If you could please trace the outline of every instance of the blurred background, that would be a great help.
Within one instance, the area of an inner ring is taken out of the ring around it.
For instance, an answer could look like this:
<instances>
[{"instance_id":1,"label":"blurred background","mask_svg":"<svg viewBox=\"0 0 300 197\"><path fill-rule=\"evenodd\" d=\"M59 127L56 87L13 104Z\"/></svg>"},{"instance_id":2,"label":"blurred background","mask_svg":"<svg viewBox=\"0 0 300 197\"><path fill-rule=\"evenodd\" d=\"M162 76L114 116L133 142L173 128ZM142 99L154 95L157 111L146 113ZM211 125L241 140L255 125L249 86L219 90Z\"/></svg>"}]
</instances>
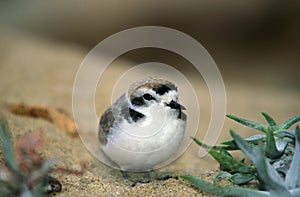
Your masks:
<instances>
[{"instance_id":1,"label":"blurred background","mask_svg":"<svg viewBox=\"0 0 300 197\"><path fill-rule=\"evenodd\" d=\"M188 34L200 42L208 51L218 66L225 83L228 103L226 112L257 121L264 121L258 112L267 111L280 122L299 113L300 86L299 88L300 54L300 1L263 1L259 0L229 1L216 0L206 1L182 1L176 0L156 1L134 0L130 1L60 0L42 1L38 0L16 1L18 0L0 1L0 91L1 99L8 101L21 101L27 103L39 103L60 106L71 112L72 96L72 87L77 70L84 58L92 48L105 38L120 31L139 26L163 26L173 28ZM107 101L103 106L98 106L99 115L109 106L111 90L114 86L108 80L116 79L129 68L135 64L150 61L158 61L174 66L188 75L193 75L194 71L187 61L173 53L158 49L147 48L128 52L116 60L115 67L107 70L105 86L100 89L99 98ZM210 117L209 96L207 90L199 88L197 94L202 101L200 126L198 132L199 138L204 136ZM228 133L228 128L242 128L227 119L219 141L229 138ZM195 76L192 83L201 86L203 81L198 82ZM197 153L198 147L194 146L193 155ZM249 137L248 129L242 134Z\"/></svg>"},{"instance_id":2,"label":"blurred background","mask_svg":"<svg viewBox=\"0 0 300 197\"><path fill-rule=\"evenodd\" d=\"M198 40L211 54L221 71L225 81L238 80L238 83L267 85L272 87L281 88L293 87L299 90L299 79L300 61L299 57L300 47L299 43L300 27L299 23L300 17L300 1L272 1L248 0L240 2L215 0L211 1L181 1L175 0L161 1L145 1L135 0L127 2L121 1L96 1L92 0L82 1L78 0L50 1L0 1L0 15L1 29L13 29L14 31L30 33L40 36L46 37L63 42L75 43L89 50L102 40L115 33L132 27L149 25L170 27L184 32ZM156 57L157 53L148 51L144 56Z\"/></svg>"}]
</instances>

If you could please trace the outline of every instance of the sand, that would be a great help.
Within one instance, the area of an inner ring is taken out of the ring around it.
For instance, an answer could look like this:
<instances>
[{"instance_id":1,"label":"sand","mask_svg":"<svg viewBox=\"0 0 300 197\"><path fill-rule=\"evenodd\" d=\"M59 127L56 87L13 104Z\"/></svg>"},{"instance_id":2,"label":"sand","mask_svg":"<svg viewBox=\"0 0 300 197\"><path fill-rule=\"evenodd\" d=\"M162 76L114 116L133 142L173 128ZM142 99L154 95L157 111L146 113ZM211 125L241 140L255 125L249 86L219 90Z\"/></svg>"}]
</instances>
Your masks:
<instances>
[{"instance_id":1,"label":"sand","mask_svg":"<svg viewBox=\"0 0 300 197\"><path fill-rule=\"evenodd\" d=\"M120 172L102 164L90 154L80 139L72 136L43 119L20 116L10 113L6 107L6 103L23 103L27 104L60 107L72 115L72 88L75 77L80 64L88 52L85 48L72 44L64 43L54 40L49 40L35 36L2 32L0 36L1 47L0 52L0 115L5 117L8 121L11 132L14 139L27 132L42 128L46 140L46 144L43 153L45 158L60 158L56 166L74 170L81 170L81 163L86 164L82 175L56 173L52 174L62 183L62 191L54 196L207 196L184 180L172 178L167 180L159 181L152 178L144 178L145 175L140 175L146 183L138 183L132 188L134 177L130 180L124 178ZM299 113L299 92L292 89L279 89L261 86L249 86L245 84L225 80L227 95L227 112L258 121L263 120L259 113L263 111L270 113L280 122ZM193 143L188 150L175 162L151 174L152 177L159 177L165 174L177 175L184 174L194 174L210 180L219 165L209 156L201 158L197 157L199 147ZM255 131L238 125L227 119L218 142L229 139L228 129L232 128L239 131L244 136L248 136ZM112 77L127 68L128 62L117 62L115 68L108 71L108 75ZM202 116L203 122L209 122L209 108L204 104ZM207 125L200 125L197 135L201 140L202 131L206 129ZM100 106L96 109L100 115L106 106ZM107 95L107 89L100 92L98 96ZM200 90L203 85L199 85ZM4 164L2 159L0 164Z\"/></svg>"}]
</instances>

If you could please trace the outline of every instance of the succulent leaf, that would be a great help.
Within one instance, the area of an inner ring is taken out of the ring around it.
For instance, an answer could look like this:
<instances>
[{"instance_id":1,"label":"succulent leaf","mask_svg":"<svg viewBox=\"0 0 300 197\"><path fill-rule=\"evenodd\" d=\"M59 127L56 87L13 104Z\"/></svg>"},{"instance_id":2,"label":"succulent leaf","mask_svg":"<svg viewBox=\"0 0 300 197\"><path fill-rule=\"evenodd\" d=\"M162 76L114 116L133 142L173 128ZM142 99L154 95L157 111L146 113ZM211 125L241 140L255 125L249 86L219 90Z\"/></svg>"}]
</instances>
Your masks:
<instances>
[{"instance_id":1,"label":"succulent leaf","mask_svg":"<svg viewBox=\"0 0 300 197\"><path fill-rule=\"evenodd\" d=\"M237 122L249 127L259 130L265 133L266 133L267 129L268 131L268 126L263 124L252 121L237 117L233 115L227 114L226 116L231 119L236 121Z\"/></svg>"},{"instance_id":2,"label":"succulent leaf","mask_svg":"<svg viewBox=\"0 0 300 197\"><path fill-rule=\"evenodd\" d=\"M289 189L293 189L298 188L300 187L300 150L300 131L299 126L297 126L295 131L296 135L295 149L293 158L286 176L285 182Z\"/></svg>"},{"instance_id":3,"label":"succulent leaf","mask_svg":"<svg viewBox=\"0 0 300 197\"><path fill-rule=\"evenodd\" d=\"M196 138L192 138L194 142L195 141L200 147L207 149L212 149L215 147L207 145L203 143L199 140Z\"/></svg>"},{"instance_id":4,"label":"succulent leaf","mask_svg":"<svg viewBox=\"0 0 300 197\"><path fill-rule=\"evenodd\" d=\"M218 172L214 177L213 182L215 184L216 184L220 178L225 179L226 179L232 176L230 173L223 171Z\"/></svg>"},{"instance_id":5,"label":"succulent leaf","mask_svg":"<svg viewBox=\"0 0 300 197\"><path fill-rule=\"evenodd\" d=\"M291 189L290 192L291 193L293 197L299 197L300 195L300 188L295 188L297 189Z\"/></svg>"},{"instance_id":6,"label":"succulent leaf","mask_svg":"<svg viewBox=\"0 0 300 197\"><path fill-rule=\"evenodd\" d=\"M49 185L48 178L48 174L51 170L56 160L52 159L45 161L41 158L34 160L30 157L26 157L26 162L22 159L18 158L18 160L15 159L15 153L20 154L24 152L24 148L20 149L20 153L18 152L14 152L9 133L8 129L8 125L6 120L0 118L0 139L2 144L4 160L6 164L6 168L1 169L0 176L2 172L9 174L6 176L0 177L0 195L9 197L12 196L33 197L36 196L46 196L46 189ZM20 166L23 166L26 170L22 171ZM39 138L33 139L28 139L35 141ZM28 149L32 147L27 146Z\"/></svg>"},{"instance_id":7,"label":"succulent leaf","mask_svg":"<svg viewBox=\"0 0 300 197\"><path fill-rule=\"evenodd\" d=\"M270 193L273 196L291 196L291 194L288 190L281 177L280 176L271 165L271 164L267 161L261 146L254 148L248 143L245 141L238 135L232 131L230 131L231 136L233 137L237 144L245 155L247 155L253 162L254 163L257 170L259 176L262 181L269 187Z\"/></svg>"},{"instance_id":8,"label":"succulent leaf","mask_svg":"<svg viewBox=\"0 0 300 197\"><path fill-rule=\"evenodd\" d=\"M221 144L229 146L236 148L238 148L234 141L235 140L227 140L229 141L225 141L221 142Z\"/></svg>"},{"instance_id":9,"label":"succulent leaf","mask_svg":"<svg viewBox=\"0 0 300 197\"><path fill-rule=\"evenodd\" d=\"M210 149L215 150L237 150L237 146L236 145L234 146L212 146L205 144L196 138L192 138L199 146L208 150L212 150Z\"/></svg>"},{"instance_id":10,"label":"succulent leaf","mask_svg":"<svg viewBox=\"0 0 300 197\"><path fill-rule=\"evenodd\" d=\"M276 144L273 132L271 131L267 131L266 146L266 150L265 148L266 154L266 156L272 159L280 157L282 155L283 151L281 152L278 150Z\"/></svg>"},{"instance_id":11,"label":"succulent leaf","mask_svg":"<svg viewBox=\"0 0 300 197\"><path fill-rule=\"evenodd\" d=\"M239 185L245 184L252 180L257 178L254 174L248 173L247 174L241 173L236 173L229 178L234 184Z\"/></svg>"},{"instance_id":12,"label":"succulent leaf","mask_svg":"<svg viewBox=\"0 0 300 197\"><path fill-rule=\"evenodd\" d=\"M245 142L246 141L252 144L257 145L262 142L266 139L266 135L256 134L258 135L255 135L245 138Z\"/></svg>"},{"instance_id":13,"label":"succulent leaf","mask_svg":"<svg viewBox=\"0 0 300 197\"><path fill-rule=\"evenodd\" d=\"M285 139L275 138L275 144L277 148L278 151L282 153L284 153L284 151L285 151L289 141L288 141ZM282 155L283 154L279 155L282 156Z\"/></svg>"},{"instance_id":14,"label":"succulent leaf","mask_svg":"<svg viewBox=\"0 0 300 197\"><path fill-rule=\"evenodd\" d=\"M232 158L234 157L226 150L220 150L220 153L228 156Z\"/></svg>"},{"instance_id":15,"label":"succulent leaf","mask_svg":"<svg viewBox=\"0 0 300 197\"><path fill-rule=\"evenodd\" d=\"M261 135L257 134L259 135L254 135L244 139L246 141L253 145L258 145L260 143L264 142L266 139L266 135ZM239 150L239 149L234 140L228 140L230 141L225 141L221 142L221 144L226 145L226 150Z\"/></svg>"},{"instance_id":16,"label":"succulent leaf","mask_svg":"<svg viewBox=\"0 0 300 197\"><path fill-rule=\"evenodd\" d=\"M295 116L289 119L280 125L280 128L283 129L288 129L294 124L299 121L300 121L300 115L296 115L298 116Z\"/></svg>"},{"instance_id":17,"label":"succulent leaf","mask_svg":"<svg viewBox=\"0 0 300 197\"><path fill-rule=\"evenodd\" d=\"M8 131L8 124L6 120L2 118L0 120L0 130L1 144L2 144L4 160L5 160L8 167L15 173L20 176L22 176L22 174L18 166L14 156L13 149Z\"/></svg>"},{"instance_id":18,"label":"succulent leaf","mask_svg":"<svg viewBox=\"0 0 300 197\"><path fill-rule=\"evenodd\" d=\"M229 196L238 197L242 196L255 197L266 197L270 196L268 192L254 190L252 189L243 188L239 187L227 186L222 187L215 184L210 183L199 178L193 176L187 175L182 175L181 178L188 180L191 184L195 186L199 189L212 194L223 196Z\"/></svg>"},{"instance_id":19,"label":"succulent leaf","mask_svg":"<svg viewBox=\"0 0 300 197\"><path fill-rule=\"evenodd\" d=\"M226 116L244 125L264 132L264 135L255 135L244 139L231 130L229 131L234 140L224 141L221 146L210 146L202 143L198 140L194 139L200 146L209 150L209 154L215 158L220 163L220 169L227 172L221 172L216 175L214 179L214 184L209 183L196 177L188 176L182 176L187 180L200 189L210 193L225 196L256 196L293 197L300 196L300 129L298 125L295 130L288 130L291 126L300 120L300 115L291 118L278 126L274 119L263 111L262 114L267 121L269 126L230 115ZM216 185L217 181L220 177L228 179L235 184L244 184L256 178L268 191L259 191L237 187L223 186ZM242 161L235 160L229 152L231 150L240 150L253 161L254 166L248 166Z\"/></svg>"},{"instance_id":20,"label":"succulent leaf","mask_svg":"<svg viewBox=\"0 0 300 197\"><path fill-rule=\"evenodd\" d=\"M274 135L279 138L288 138L292 139L292 141L294 140L295 136L295 131L293 130L276 130L278 131L274 131Z\"/></svg>"},{"instance_id":21,"label":"succulent leaf","mask_svg":"<svg viewBox=\"0 0 300 197\"><path fill-rule=\"evenodd\" d=\"M270 126L272 129L272 127L276 127L277 125L277 124L273 118L266 113L264 112L262 112L262 114Z\"/></svg>"},{"instance_id":22,"label":"succulent leaf","mask_svg":"<svg viewBox=\"0 0 300 197\"><path fill-rule=\"evenodd\" d=\"M8 196L13 194L11 193L16 193L18 191L18 187L10 182L5 180L0 179L0 186L1 184L0 190L0 194L4 196L6 195Z\"/></svg>"},{"instance_id":23,"label":"succulent leaf","mask_svg":"<svg viewBox=\"0 0 300 197\"><path fill-rule=\"evenodd\" d=\"M231 156L228 155L214 150L210 150L209 153L212 157L213 157L218 161L220 165L220 169L226 171L230 173L249 173L254 172L254 168L251 167L241 162L237 161Z\"/></svg>"}]
</instances>

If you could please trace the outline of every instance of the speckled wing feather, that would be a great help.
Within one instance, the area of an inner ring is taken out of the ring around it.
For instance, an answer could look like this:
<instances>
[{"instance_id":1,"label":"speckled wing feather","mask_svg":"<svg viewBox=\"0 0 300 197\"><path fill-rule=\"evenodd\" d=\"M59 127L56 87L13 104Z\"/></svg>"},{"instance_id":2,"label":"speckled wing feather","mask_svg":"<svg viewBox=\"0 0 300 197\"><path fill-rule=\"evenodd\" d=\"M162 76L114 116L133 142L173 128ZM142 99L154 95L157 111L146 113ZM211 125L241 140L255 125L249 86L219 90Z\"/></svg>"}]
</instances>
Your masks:
<instances>
[{"instance_id":1,"label":"speckled wing feather","mask_svg":"<svg viewBox=\"0 0 300 197\"><path fill-rule=\"evenodd\" d=\"M99 124L99 131L98 135L100 143L103 145L105 145L107 142L107 137L109 133L109 131L111 127L114 123L115 120L113 114L111 107L105 111L101 117Z\"/></svg>"},{"instance_id":2,"label":"speckled wing feather","mask_svg":"<svg viewBox=\"0 0 300 197\"><path fill-rule=\"evenodd\" d=\"M101 117L99 124L99 131L98 135L100 143L104 146L107 142L107 138L111 131L110 128L113 127L114 123L122 121L124 118L128 120L129 118L129 108L125 93L124 93L113 105L105 111Z\"/></svg>"}]
</instances>

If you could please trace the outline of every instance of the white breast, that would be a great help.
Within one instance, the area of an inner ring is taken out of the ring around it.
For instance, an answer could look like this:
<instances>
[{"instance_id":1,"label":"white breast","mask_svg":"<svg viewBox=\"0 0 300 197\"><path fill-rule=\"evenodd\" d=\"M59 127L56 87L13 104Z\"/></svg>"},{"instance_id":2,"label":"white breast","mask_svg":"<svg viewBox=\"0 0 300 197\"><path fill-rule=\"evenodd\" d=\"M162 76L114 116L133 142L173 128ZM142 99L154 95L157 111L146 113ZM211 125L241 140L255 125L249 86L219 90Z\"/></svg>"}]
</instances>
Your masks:
<instances>
[{"instance_id":1,"label":"white breast","mask_svg":"<svg viewBox=\"0 0 300 197\"><path fill-rule=\"evenodd\" d=\"M121 170L134 171L143 171L152 170L157 165L169 159L178 149L183 139L186 122L177 118L177 114L172 110L158 104L150 109L149 113L150 115L143 121L135 123L129 123L125 120L119 123L115 123L111 129L107 144L102 147L103 150L108 157L120 166Z\"/></svg>"}]
</instances>

